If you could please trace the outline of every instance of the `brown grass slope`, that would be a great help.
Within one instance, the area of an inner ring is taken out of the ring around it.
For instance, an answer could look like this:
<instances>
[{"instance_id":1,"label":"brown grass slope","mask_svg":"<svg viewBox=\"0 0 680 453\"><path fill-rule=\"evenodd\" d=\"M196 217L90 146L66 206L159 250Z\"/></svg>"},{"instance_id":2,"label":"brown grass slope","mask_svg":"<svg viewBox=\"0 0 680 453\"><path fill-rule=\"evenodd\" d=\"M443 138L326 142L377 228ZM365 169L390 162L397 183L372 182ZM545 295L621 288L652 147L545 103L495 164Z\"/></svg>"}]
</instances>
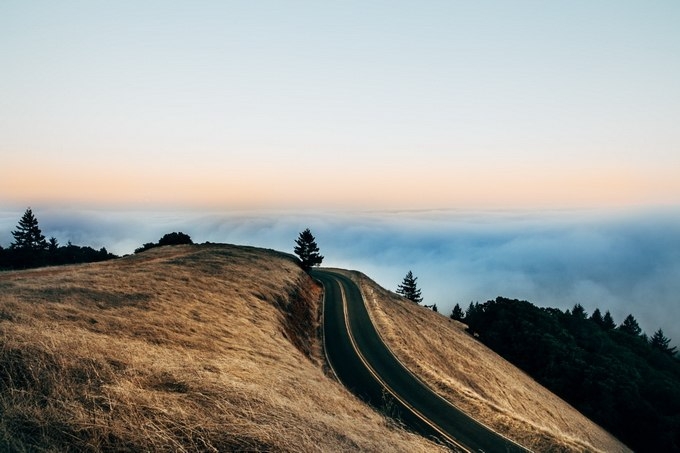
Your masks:
<instances>
[{"instance_id":1,"label":"brown grass slope","mask_svg":"<svg viewBox=\"0 0 680 453\"><path fill-rule=\"evenodd\" d=\"M364 275L351 271L350 276L359 284L369 307L369 312L383 339L399 359L417 376L443 397L495 430L537 452L595 451L610 452L626 452L630 450L611 435L512 365L465 332L465 325L417 305L379 286Z\"/></svg>"},{"instance_id":2,"label":"brown grass slope","mask_svg":"<svg viewBox=\"0 0 680 453\"><path fill-rule=\"evenodd\" d=\"M318 335L320 290L287 254L244 247L211 245L164 247L114 261L95 264L0 273L0 451L346 451L436 451L440 447L396 427L356 399L324 372Z\"/></svg>"}]
</instances>

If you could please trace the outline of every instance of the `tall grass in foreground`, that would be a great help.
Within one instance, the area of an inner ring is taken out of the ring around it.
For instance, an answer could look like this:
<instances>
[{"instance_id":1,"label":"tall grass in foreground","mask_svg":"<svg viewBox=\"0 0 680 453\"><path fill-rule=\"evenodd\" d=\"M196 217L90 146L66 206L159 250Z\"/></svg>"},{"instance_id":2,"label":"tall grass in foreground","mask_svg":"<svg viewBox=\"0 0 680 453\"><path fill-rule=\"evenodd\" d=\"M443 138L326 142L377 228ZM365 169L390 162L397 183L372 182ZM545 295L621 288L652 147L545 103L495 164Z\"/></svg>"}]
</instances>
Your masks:
<instances>
[{"instance_id":1,"label":"tall grass in foreground","mask_svg":"<svg viewBox=\"0 0 680 453\"><path fill-rule=\"evenodd\" d=\"M0 450L57 452L70 451L291 451L394 451L425 452L441 450L439 446L403 430L360 402L324 372L318 331L320 290L288 255L254 248L210 245L156 248L137 255L103 263L0 273Z\"/></svg>"}]
</instances>

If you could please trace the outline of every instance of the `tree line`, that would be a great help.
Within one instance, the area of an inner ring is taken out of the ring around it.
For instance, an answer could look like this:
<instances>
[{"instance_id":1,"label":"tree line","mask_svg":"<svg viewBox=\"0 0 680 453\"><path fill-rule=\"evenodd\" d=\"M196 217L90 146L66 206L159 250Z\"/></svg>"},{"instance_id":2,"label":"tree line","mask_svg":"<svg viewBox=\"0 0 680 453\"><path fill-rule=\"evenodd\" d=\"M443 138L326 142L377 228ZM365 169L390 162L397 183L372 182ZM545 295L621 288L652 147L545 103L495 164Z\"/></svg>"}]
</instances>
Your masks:
<instances>
[{"instance_id":1,"label":"tree line","mask_svg":"<svg viewBox=\"0 0 680 453\"><path fill-rule=\"evenodd\" d=\"M105 247L96 250L88 246L77 246L68 241L67 245L63 246L59 244L56 238L52 237L48 240L43 234L38 221L29 206L18 222L15 230L11 232L14 239L8 248L3 248L0 244L0 270L25 269L46 266L97 262L117 258L118 256L107 251ZM193 244L191 237L187 234L180 232L174 232L163 235L156 243L145 243L134 251L138 253L157 247L168 245Z\"/></svg>"},{"instance_id":2,"label":"tree line","mask_svg":"<svg viewBox=\"0 0 680 453\"><path fill-rule=\"evenodd\" d=\"M14 240L6 250L0 244L0 269L23 269L51 265L60 265L102 261L117 258L117 256L109 252L103 246L99 251L87 246L77 246L68 241L67 246L60 245L54 236L48 240L43 234L37 219L29 207L20 219L15 230L11 232Z\"/></svg>"},{"instance_id":3,"label":"tree line","mask_svg":"<svg viewBox=\"0 0 680 453\"><path fill-rule=\"evenodd\" d=\"M161 237L157 243L146 243L141 246L134 251L135 254L140 253L153 248L169 245L182 245L186 244L189 245L193 244L193 241L189 235L182 232L172 232L165 235Z\"/></svg>"},{"instance_id":4,"label":"tree line","mask_svg":"<svg viewBox=\"0 0 680 453\"><path fill-rule=\"evenodd\" d=\"M634 316L630 313L618 326L608 310L604 313L597 307L589 317L582 305L577 304L570 310L562 311L555 308L540 308L528 302L499 297L483 304L471 302L465 311L458 303L454 307L449 318L466 323L467 331L473 336L610 432L636 451L680 451L680 354L660 327L650 338L640 327ZM423 300L416 278L409 270L396 292L411 301L420 304ZM437 312L435 305L423 305Z\"/></svg>"},{"instance_id":5,"label":"tree line","mask_svg":"<svg viewBox=\"0 0 680 453\"><path fill-rule=\"evenodd\" d=\"M66 246L60 246L55 236L47 240L42 232L37 219L29 206L18 222L15 230L11 232L14 239L8 248L0 247L0 270L17 269L24 269L50 265L72 264L102 261L119 257L107 251L104 246L98 251L91 247L74 245L69 241ZM324 257L319 254L319 249L314 237L309 229L305 229L296 240L294 251L299 258L299 264L306 271L322 263ZM153 248L169 245L193 244L191 237L183 232L172 232L161 237L158 242L145 243L133 252L140 253Z\"/></svg>"},{"instance_id":6,"label":"tree line","mask_svg":"<svg viewBox=\"0 0 680 453\"><path fill-rule=\"evenodd\" d=\"M95 262L118 258L118 256L107 251L105 247L95 251L92 247L73 245L70 241L63 247L54 236L48 240L42 232L38 220L29 206L18 222L15 230L11 232L14 239L8 248L0 247L0 270L25 269L44 266ZM305 271L309 271L312 267L320 265L324 258L319 252L319 248L311 231L307 228L299 234L294 251L299 258L298 263ZM190 236L182 232L172 232L164 235L156 242L145 243L134 251L137 254L158 247L170 245L195 244Z\"/></svg>"},{"instance_id":7,"label":"tree line","mask_svg":"<svg viewBox=\"0 0 680 453\"><path fill-rule=\"evenodd\" d=\"M449 317L466 323L468 332L500 355L514 364L594 421L602 426L636 451L680 451L680 364L675 347L670 347L670 340L659 328L650 338L645 334L632 314L617 326L609 312L603 315L598 308L589 316L579 303L570 310L562 311L555 308L540 308L526 301L499 298L485 303L471 303L465 311L457 304Z\"/></svg>"}]
</instances>

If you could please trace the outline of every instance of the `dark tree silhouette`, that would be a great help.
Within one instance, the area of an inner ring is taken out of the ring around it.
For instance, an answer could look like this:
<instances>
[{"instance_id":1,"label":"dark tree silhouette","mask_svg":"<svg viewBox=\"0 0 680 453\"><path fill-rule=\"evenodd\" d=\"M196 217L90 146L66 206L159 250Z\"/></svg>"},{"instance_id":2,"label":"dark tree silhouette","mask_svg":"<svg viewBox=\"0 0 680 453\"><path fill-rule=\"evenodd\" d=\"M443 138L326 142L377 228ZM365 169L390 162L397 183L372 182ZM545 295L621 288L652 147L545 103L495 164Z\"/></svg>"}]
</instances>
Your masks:
<instances>
[{"instance_id":1,"label":"dark tree silhouette","mask_svg":"<svg viewBox=\"0 0 680 453\"><path fill-rule=\"evenodd\" d=\"M20 219L16 230L12 232L14 240L8 251L8 259L12 267L17 268L25 268L46 265L46 256L48 248L48 244L39 226L36 218L29 207Z\"/></svg>"},{"instance_id":2,"label":"dark tree silhouette","mask_svg":"<svg viewBox=\"0 0 680 453\"><path fill-rule=\"evenodd\" d=\"M602 325L605 330L612 330L616 328L616 324L613 319L609 311L607 310L603 318L603 323Z\"/></svg>"},{"instance_id":3,"label":"dark tree silhouette","mask_svg":"<svg viewBox=\"0 0 680 453\"><path fill-rule=\"evenodd\" d=\"M134 253L140 253L153 248L162 246L171 245L193 244L191 237L187 234L180 232L175 232L171 233L168 233L162 236L158 242L159 243L146 243L142 245L142 247L135 249Z\"/></svg>"},{"instance_id":4,"label":"dark tree silhouette","mask_svg":"<svg viewBox=\"0 0 680 453\"><path fill-rule=\"evenodd\" d=\"M591 320L601 327L604 327L604 321L601 312L598 307L593 312L590 318L590 320Z\"/></svg>"},{"instance_id":5,"label":"dark tree silhouette","mask_svg":"<svg viewBox=\"0 0 680 453\"><path fill-rule=\"evenodd\" d=\"M69 241L66 246L60 246L56 238L52 237L47 241L40 228L37 220L29 207L20 220L16 230L12 232L14 240L9 249L0 254L0 269L22 269L48 265L56 265L94 262L117 258L116 255L109 253L104 247L97 251L90 247L82 247L74 245Z\"/></svg>"},{"instance_id":6,"label":"dark tree silhouette","mask_svg":"<svg viewBox=\"0 0 680 453\"><path fill-rule=\"evenodd\" d=\"M474 316L476 309L479 308L479 304L475 305L475 303L471 301L465 312L465 318L467 318L471 316Z\"/></svg>"},{"instance_id":7,"label":"dark tree silhouette","mask_svg":"<svg viewBox=\"0 0 680 453\"><path fill-rule=\"evenodd\" d=\"M60 246L53 252L49 251L49 263L55 265L97 262L117 258L117 256L107 251L105 246L98 250L96 250L88 246L77 246L68 241L66 246Z\"/></svg>"},{"instance_id":8,"label":"dark tree silhouette","mask_svg":"<svg viewBox=\"0 0 680 453\"><path fill-rule=\"evenodd\" d=\"M464 317L464 312L458 303L456 303L454 307L450 316L451 319L459 321L462 321Z\"/></svg>"},{"instance_id":9,"label":"dark tree silhouette","mask_svg":"<svg viewBox=\"0 0 680 453\"><path fill-rule=\"evenodd\" d=\"M187 234L180 232L169 233L164 235L158 242L158 246L172 245L193 244L191 237Z\"/></svg>"},{"instance_id":10,"label":"dark tree silhouette","mask_svg":"<svg viewBox=\"0 0 680 453\"><path fill-rule=\"evenodd\" d=\"M296 245L293 252L300 258L301 266L305 271L309 271L312 267L320 265L322 262L324 257L317 252L319 252L319 248L315 241L315 239L309 228L308 228L301 232L295 241Z\"/></svg>"},{"instance_id":11,"label":"dark tree silhouette","mask_svg":"<svg viewBox=\"0 0 680 453\"><path fill-rule=\"evenodd\" d=\"M417 277L413 277L412 271L409 270L404 278L402 283L398 286L397 293L412 301L416 303L421 303L423 299L421 295L421 290L417 288L417 282L416 284Z\"/></svg>"},{"instance_id":12,"label":"dark tree silhouette","mask_svg":"<svg viewBox=\"0 0 680 453\"><path fill-rule=\"evenodd\" d=\"M51 237L48 242L48 250L50 254L50 255L54 255L58 249L59 247L58 241L55 237Z\"/></svg>"},{"instance_id":13,"label":"dark tree silhouette","mask_svg":"<svg viewBox=\"0 0 680 453\"><path fill-rule=\"evenodd\" d=\"M675 354L677 347L669 347L670 342L671 340L665 336L661 328L659 328L654 334L650 340L651 347L656 349L671 356Z\"/></svg>"},{"instance_id":14,"label":"dark tree silhouette","mask_svg":"<svg viewBox=\"0 0 680 453\"><path fill-rule=\"evenodd\" d=\"M467 331L474 336L477 332L477 328L480 323L480 320L483 325L483 317L481 316L483 313L483 309L479 302L475 303L471 301L465 312L465 322L468 326Z\"/></svg>"},{"instance_id":15,"label":"dark tree silhouette","mask_svg":"<svg viewBox=\"0 0 680 453\"><path fill-rule=\"evenodd\" d=\"M11 231L15 241L9 246L13 249L26 251L39 252L44 251L48 249L48 244L39 226L36 218L33 214L30 206L19 221L16 231Z\"/></svg>"},{"instance_id":16,"label":"dark tree silhouette","mask_svg":"<svg viewBox=\"0 0 680 453\"><path fill-rule=\"evenodd\" d=\"M587 314L583 306L577 303L574 306L571 313L573 317L579 319L583 320L587 319Z\"/></svg>"},{"instance_id":17,"label":"dark tree silhouette","mask_svg":"<svg viewBox=\"0 0 680 453\"><path fill-rule=\"evenodd\" d=\"M619 326L619 330L625 333L636 336L640 335L642 331L633 315L629 314L624 320L622 324Z\"/></svg>"},{"instance_id":18,"label":"dark tree silhouette","mask_svg":"<svg viewBox=\"0 0 680 453\"><path fill-rule=\"evenodd\" d=\"M134 252L135 254L140 253L158 246L158 244L157 243L149 242L150 243L145 243L140 247L135 249Z\"/></svg>"},{"instance_id":19,"label":"dark tree silhouette","mask_svg":"<svg viewBox=\"0 0 680 453\"><path fill-rule=\"evenodd\" d=\"M669 351L665 354L669 341L660 330L648 342L633 317L629 316L619 329L606 330L589 320L578 319L580 309L563 311L553 308L539 308L525 301L498 298L483 304L471 304L465 322L475 337L575 407L585 415L611 432L636 452L680 452L680 360Z\"/></svg>"}]
</instances>

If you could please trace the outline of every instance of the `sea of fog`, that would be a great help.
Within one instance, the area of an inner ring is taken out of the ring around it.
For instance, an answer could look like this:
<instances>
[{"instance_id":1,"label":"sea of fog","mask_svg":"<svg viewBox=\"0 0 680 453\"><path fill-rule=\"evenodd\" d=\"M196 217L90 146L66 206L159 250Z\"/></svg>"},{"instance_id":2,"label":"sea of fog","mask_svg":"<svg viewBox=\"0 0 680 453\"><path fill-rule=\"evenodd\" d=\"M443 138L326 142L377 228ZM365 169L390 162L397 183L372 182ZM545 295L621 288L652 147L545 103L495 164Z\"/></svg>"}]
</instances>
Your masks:
<instances>
[{"instance_id":1,"label":"sea of fog","mask_svg":"<svg viewBox=\"0 0 680 453\"><path fill-rule=\"evenodd\" d=\"M220 242L255 246L292 252L297 234L307 226L311 229L325 258L323 265L359 270L393 291L410 269L416 275L426 304L436 303L441 313L448 315L456 302L465 307L472 301L482 302L500 296L528 300L537 305L567 309L580 302L590 314L595 308L610 312L618 324L631 312L649 336L660 327L675 345L680 343L680 208L639 209L635 210L483 211L444 210L438 211L286 212L108 211L33 208L45 236L55 236L61 244L71 243L107 249L117 254L131 253L143 243L156 241L165 233L179 231L189 234L195 242ZM24 209L0 209L0 245L7 247L12 241L12 233Z\"/></svg>"}]
</instances>

